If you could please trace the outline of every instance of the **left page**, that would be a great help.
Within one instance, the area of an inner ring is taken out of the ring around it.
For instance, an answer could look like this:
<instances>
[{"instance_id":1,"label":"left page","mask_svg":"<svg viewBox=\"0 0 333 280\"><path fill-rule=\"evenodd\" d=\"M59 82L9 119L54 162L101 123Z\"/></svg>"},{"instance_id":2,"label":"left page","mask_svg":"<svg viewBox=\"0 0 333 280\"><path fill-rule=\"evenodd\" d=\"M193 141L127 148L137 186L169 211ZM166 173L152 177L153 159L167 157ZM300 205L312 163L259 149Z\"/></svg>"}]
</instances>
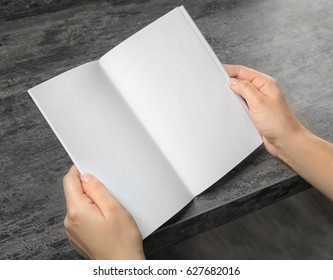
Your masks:
<instances>
[{"instance_id":1,"label":"left page","mask_svg":"<svg viewBox=\"0 0 333 280\"><path fill-rule=\"evenodd\" d=\"M143 236L145 237L185 206L192 198L178 175L169 163L118 92L116 87L103 71L98 62L91 62L70 70L29 90L31 96L68 153L73 161L82 173L92 173L101 180L111 192L131 213L137 222Z\"/></svg>"}]
</instances>

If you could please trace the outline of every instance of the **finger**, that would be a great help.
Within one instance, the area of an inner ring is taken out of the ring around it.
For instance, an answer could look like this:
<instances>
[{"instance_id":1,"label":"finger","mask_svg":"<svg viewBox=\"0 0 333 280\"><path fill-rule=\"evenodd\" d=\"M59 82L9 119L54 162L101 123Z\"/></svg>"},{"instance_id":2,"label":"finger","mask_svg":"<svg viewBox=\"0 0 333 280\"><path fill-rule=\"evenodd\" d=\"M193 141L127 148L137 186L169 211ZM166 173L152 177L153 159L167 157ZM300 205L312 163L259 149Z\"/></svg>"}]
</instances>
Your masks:
<instances>
[{"instance_id":1,"label":"finger","mask_svg":"<svg viewBox=\"0 0 333 280\"><path fill-rule=\"evenodd\" d=\"M259 76L264 74L253 69L240 65L234 65L224 64L224 66L228 73L230 77L234 77L241 80L245 80L252 81Z\"/></svg>"},{"instance_id":2,"label":"finger","mask_svg":"<svg viewBox=\"0 0 333 280\"><path fill-rule=\"evenodd\" d=\"M255 70L244 66L238 65L232 65L224 64L224 66L228 73L230 77L232 77L236 78L240 80L247 80L251 82L258 78L259 77L266 77L268 76L264 74Z\"/></svg>"},{"instance_id":3,"label":"finger","mask_svg":"<svg viewBox=\"0 0 333 280\"><path fill-rule=\"evenodd\" d=\"M92 200L101 211L104 216L110 209L110 207L116 206L120 205L120 202L113 196L111 194L105 187L97 178L90 174L82 174L80 178L82 183L85 194Z\"/></svg>"},{"instance_id":4,"label":"finger","mask_svg":"<svg viewBox=\"0 0 333 280\"><path fill-rule=\"evenodd\" d=\"M229 83L232 90L239 95L244 98L248 105L250 110L255 108L258 104L262 102L264 97L261 92L259 92L257 88L250 82L246 80L239 81L239 80L232 78Z\"/></svg>"},{"instance_id":5,"label":"finger","mask_svg":"<svg viewBox=\"0 0 333 280\"><path fill-rule=\"evenodd\" d=\"M223 66L228 73L230 77L238 77L238 72L239 74L240 68L242 66L238 65L224 64L223 64Z\"/></svg>"},{"instance_id":6,"label":"finger","mask_svg":"<svg viewBox=\"0 0 333 280\"><path fill-rule=\"evenodd\" d=\"M80 200L81 199L83 194L84 194L84 190L83 190L80 178L80 174L78 170L75 165L73 165L63 179L63 184L67 205L71 203L77 204Z\"/></svg>"}]
</instances>

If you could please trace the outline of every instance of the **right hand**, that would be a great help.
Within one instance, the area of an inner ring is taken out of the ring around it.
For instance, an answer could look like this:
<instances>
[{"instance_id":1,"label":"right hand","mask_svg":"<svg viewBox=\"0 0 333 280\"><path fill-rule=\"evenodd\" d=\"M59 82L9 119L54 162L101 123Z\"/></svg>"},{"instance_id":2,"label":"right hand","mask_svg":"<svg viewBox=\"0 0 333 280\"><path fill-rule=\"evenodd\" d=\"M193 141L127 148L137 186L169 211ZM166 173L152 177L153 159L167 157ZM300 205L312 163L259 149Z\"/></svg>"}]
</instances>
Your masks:
<instances>
[{"instance_id":1,"label":"right hand","mask_svg":"<svg viewBox=\"0 0 333 280\"><path fill-rule=\"evenodd\" d=\"M262 137L267 151L274 156L279 156L279 154L292 138L296 134L304 130L304 128L293 115L284 98L281 90L274 79L267 75L246 67L238 65L224 65L231 78L229 83L232 90L237 94L244 98L249 108L252 119L255 125Z\"/></svg>"}]
</instances>

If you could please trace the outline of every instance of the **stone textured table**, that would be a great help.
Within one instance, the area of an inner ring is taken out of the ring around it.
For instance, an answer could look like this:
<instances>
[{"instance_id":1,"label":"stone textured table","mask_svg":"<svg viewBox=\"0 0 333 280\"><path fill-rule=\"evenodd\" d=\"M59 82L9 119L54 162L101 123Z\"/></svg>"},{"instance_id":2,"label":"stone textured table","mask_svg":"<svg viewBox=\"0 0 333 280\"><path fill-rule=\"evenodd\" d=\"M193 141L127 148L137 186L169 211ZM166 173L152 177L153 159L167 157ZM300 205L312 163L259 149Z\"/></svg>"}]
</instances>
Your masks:
<instances>
[{"instance_id":1,"label":"stone textured table","mask_svg":"<svg viewBox=\"0 0 333 280\"><path fill-rule=\"evenodd\" d=\"M295 114L311 131L332 142L333 140L333 2L329 0L304 0L166 1L126 1L22 0L18 1L0 1L0 259L79 259L78 255L71 249L64 231L65 202L62 186L62 178L71 165L71 161L48 125L26 92L32 86L74 67L98 58L109 50L140 29L178 5L184 4L186 8L223 63L234 63L247 65L274 76L280 83ZM148 255L211 228L218 226L305 189L310 186L284 164L269 155L261 146L248 158L213 186L197 197L179 213L145 240L145 250Z\"/></svg>"}]
</instances>

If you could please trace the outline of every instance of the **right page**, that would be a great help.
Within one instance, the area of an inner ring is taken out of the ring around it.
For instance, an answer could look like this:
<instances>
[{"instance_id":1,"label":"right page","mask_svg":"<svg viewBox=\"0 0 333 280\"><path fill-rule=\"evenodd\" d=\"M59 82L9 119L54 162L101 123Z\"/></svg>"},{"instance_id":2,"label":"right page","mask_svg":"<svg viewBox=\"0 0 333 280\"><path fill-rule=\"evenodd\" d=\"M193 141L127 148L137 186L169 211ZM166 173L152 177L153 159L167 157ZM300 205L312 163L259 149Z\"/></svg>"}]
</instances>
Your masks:
<instances>
[{"instance_id":1,"label":"right page","mask_svg":"<svg viewBox=\"0 0 333 280\"><path fill-rule=\"evenodd\" d=\"M167 14L129 38L101 58L100 63L122 94L124 98L160 148L166 158L175 169L194 196L198 194L210 186L232 169L260 145L262 140L244 107L237 96L229 89L227 76L218 60L199 31L191 21L184 8L176 8Z\"/></svg>"}]
</instances>

